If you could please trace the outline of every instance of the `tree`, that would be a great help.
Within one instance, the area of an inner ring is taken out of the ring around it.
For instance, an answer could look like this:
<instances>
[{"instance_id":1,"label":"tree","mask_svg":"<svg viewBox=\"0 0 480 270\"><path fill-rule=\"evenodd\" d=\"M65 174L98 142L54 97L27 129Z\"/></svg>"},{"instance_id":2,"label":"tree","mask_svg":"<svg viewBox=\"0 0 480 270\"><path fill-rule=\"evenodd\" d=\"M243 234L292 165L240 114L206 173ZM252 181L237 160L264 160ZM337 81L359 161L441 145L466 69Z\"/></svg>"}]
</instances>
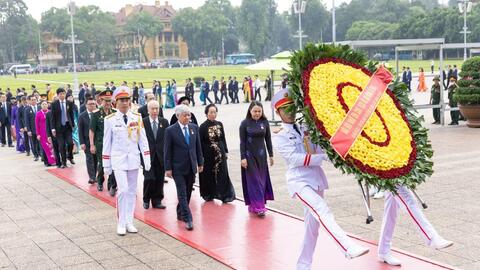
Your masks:
<instances>
[{"instance_id":1,"label":"tree","mask_svg":"<svg viewBox=\"0 0 480 270\"><path fill-rule=\"evenodd\" d=\"M21 19L26 17L27 5L21 0L0 0L0 36L2 37L0 40L0 46L3 58L4 61L15 62L16 58L15 57L16 51L15 47L18 31L19 29L16 23L21 22Z\"/></svg>"},{"instance_id":2,"label":"tree","mask_svg":"<svg viewBox=\"0 0 480 270\"><path fill-rule=\"evenodd\" d=\"M163 31L164 26L162 22L156 17L146 12L143 11L132 15L128 18L124 29L127 35L136 36L136 42L140 45L143 57L144 58L140 58L140 63L146 59L145 52L145 47L146 41L150 38L156 37L158 35Z\"/></svg>"},{"instance_id":3,"label":"tree","mask_svg":"<svg viewBox=\"0 0 480 270\"><path fill-rule=\"evenodd\" d=\"M212 56L216 57L221 55L222 45L222 37L224 42L225 54L231 53L238 50L239 43L236 25L236 11L227 0L208 0L205 4L197 9L189 8L181 9L174 17L172 23L172 27L175 32L180 34L184 38L188 45L189 51L189 56L194 59L203 56Z\"/></svg>"},{"instance_id":4,"label":"tree","mask_svg":"<svg viewBox=\"0 0 480 270\"><path fill-rule=\"evenodd\" d=\"M399 25L395 23L389 23L378 21L355 21L352 25L347 32L346 39L351 40L373 40L392 39L397 31L398 31Z\"/></svg>"},{"instance_id":5,"label":"tree","mask_svg":"<svg viewBox=\"0 0 480 270\"><path fill-rule=\"evenodd\" d=\"M90 63L94 64L96 61L105 60L109 60L114 56L115 36L119 31L115 24L115 19L111 13L101 11L99 7L91 5L78 8L74 16L74 28L76 39L84 41L76 47L76 56L79 62ZM70 39L71 30L70 25L70 16L65 8L61 9L55 8L51 8L42 14L41 23L41 27L42 31L49 32L59 39L65 40ZM72 62L71 57L71 44L61 44L60 51L67 63Z\"/></svg>"},{"instance_id":6,"label":"tree","mask_svg":"<svg viewBox=\"0 0 480 270\"><path fill-rule=\"evenodd\" d=\"M243 0L241 5L238 19L240 23L238 29L241 36L251 52L255 54L258 57L266 57L275 52L276 46L273 42L274 41L273 32L275 31L274 22L277 15L275 2L272 0Z\"/></svg>"}]
</instances>

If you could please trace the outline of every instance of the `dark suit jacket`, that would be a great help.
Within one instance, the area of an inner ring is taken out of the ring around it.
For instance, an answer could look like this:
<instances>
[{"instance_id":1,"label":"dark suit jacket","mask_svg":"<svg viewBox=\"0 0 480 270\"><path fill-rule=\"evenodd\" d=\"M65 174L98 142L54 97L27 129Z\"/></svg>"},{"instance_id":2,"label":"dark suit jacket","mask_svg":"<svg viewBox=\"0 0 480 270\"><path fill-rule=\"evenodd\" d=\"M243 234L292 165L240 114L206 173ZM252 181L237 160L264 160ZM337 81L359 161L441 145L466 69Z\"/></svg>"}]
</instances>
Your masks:
<instances>
[{"instance_id":1,"label":"dark suit jacket","mask_svg":"<svg viewBox=\"0 0 480 270\"><path fill-rule=\"evenodd\" d=\"M411 71L407 71L407 78L408 82L411 82L412 80L412 72Z\"/></svg>"},{"instance_id":2,"label":"dark suit jacket","mask_svg":"<svg viewBox=\"0 0 480 270\"><path fill-rule=\"evenodd\" d=\"M78 124L78 132L79 136L80 144L85 144L88 150L90 146L89 137L89 131L90 119L87 111L85 111L79 115Z\"/></svg>"},{"instance_id":3,"label":"dark suit jacket","mask_svg":"<svg viewBox=\"0 0 480 270\"><path fill-rule=\"evenodd\" d=\"M138 113L140 113L143 119L144 118L145 118L149 116L147 104L144 105L139 108L138 109ZM159 111L159 116L163 118L163 110L160 106Z\"/></svg>"},{"instance_id":4,"label":"dark suit jacket","mask_svg":"<svg viewBox=\"0 0 480 270\"><path fill-rule=\"evenodd\" d=\"M212 90L214 91L218 91L219 89L219 82L218 80L214 80L212 83Z\"/></svg>"},{"instance_id":5,"label":"dark suit jacket","mask_svg":"<svg viewBox=\"0 0 480 270\"><path fill-rule=\"evenodd\" d=\"M11 118L11 103L7 102L6 101L7 107L7 111L5 111L4 104L2 103L0 103L0 123L2 123L2 125L7 122L8 119L10 124L11 123L13 122Z\"/></svg>"},{"instance_id":6,"label":"dark suit jacket","mask_svg":"<svg viewBox=\"0 0 480 270\"><path fill-rule=\"evenodd\" d=\"M233 89L234 91L238 91L239 90L238 85L238 81L235 80L233 83Z\"/></svg>"},{"instance_id":7,"label":"dark suit jacket","mask_svg":"<svg viewBox=\"0 0 480 270\"><path fill-rule=\"evenodd\" d=\"M52 116L51 128L56 130L56 131L60 130L61 126L61 107L60 102L61 101L57 100L53 102L51 106ZM73 130L74 127L74 115L73 110L74 104L71 102L65 100L66 108L67 119L68 123Z\"/></svg>"},{"instance_id":8,"label":"dark suit jacket","mask_svg":"<svg viewBox=\"0 0 480 270\"><path fill-rule=\"evenodd\" d=\"M30 132L32 132L33 136L37 136L36 132L35 119L36 115L32 107L30 106L26 106L23 111L24 116L24 120L25 126L28 130ZM41 107L37 105L37 112L41 110Z\"/></svg>"},{"instance_id":9,"label":"dark suit jacket","mask_svg":"<svg viewBox=\"0 0 480 270\"><path fill-rule=\"evenodd\" d=\"M85 88L82 87L79 92L78 97L79 103L82 104L85 102L85 94L86 92Z\"/></svg>"},{"instance_id":10,"label":"dark suit jacket","mask_svg":"<svg viewBox=\"0 0 480 270\"><path fill-rule=\"evenodd\" d=\"M46 127L47 137L51 137L53 141L55 138L54 136L53 138L52 130L51 132L52 126L51 124L52 120L52 114L51 110L49 110L46 115Z\"/></svg>"},{"instance_id":11,"label":"dark suit jacket","mask_svg":"<svg viewBox=\"0 0 480 270\"><path fill-rule=\"evenodd\" d=\"M169 125L167 120L161 117L157 118L157 123L158 127L156 139L155 138L153 132L152 126L150 121L150 117L145 117L147 118L143 118L143 121L148 142L149 146L150 154L151 161L153 161L155 157L159 160L162 167L164 163L164 143L165 131Z\"/></svg>"},{"instance_id":12,"label":"dark suit jacket","mask_svg":"<svg viewBox=\"0 0 480 270\"><path fill-rule=\"evenodd\" d=\"M18 107L17 114L17 123L19 124L19 128L21 129L25 127L25 123L24 112L25 106L21 105Z\"/></svg>"},{"instance_id":13,"label":"dark suit jacket","mask_svg":"<svg viewBox=\"0 0 480 270\"><path fill-rule=\"evenodd\" d=\"M165 171L172 170L173 174L186 174L191 171L193 174L197 174L197 166L203 166L203 157L200 139L199 140L198 126L194 124L188 124L190 137L190 142L187 146L183 132L178 122L177 123L167 128L165 132L164 154L165 166Z\"/></svg>"}]
</instances>

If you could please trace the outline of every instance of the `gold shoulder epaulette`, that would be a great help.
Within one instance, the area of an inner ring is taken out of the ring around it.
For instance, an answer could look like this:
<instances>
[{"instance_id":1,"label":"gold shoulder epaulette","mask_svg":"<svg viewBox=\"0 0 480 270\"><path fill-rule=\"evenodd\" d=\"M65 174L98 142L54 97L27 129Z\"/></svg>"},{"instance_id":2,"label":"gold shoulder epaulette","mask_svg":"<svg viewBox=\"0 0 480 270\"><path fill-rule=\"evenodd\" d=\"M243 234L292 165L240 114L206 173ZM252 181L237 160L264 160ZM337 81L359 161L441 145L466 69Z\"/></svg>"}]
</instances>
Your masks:
<instances>
[{"instance_id":1,"label":"gold shoulder epaulette","mask_svg":"<svg viewBox=\"0 0 480 270\"><path fill-rule=\"evenodd\" d=\"M108 119L114 116L116 114L112 113L110 114L109 115L104 118L107 119Z\"/></svg>"},{"instance_id":2,"label":"gold shoulder epaulette","mask_svg":"<svg viewBox=\"0 0 480 270\"><path fill-rule=\"evenodd\" d=\"M133 114L139 116L141 116L141 114L137 112L132 111Z\"/></svg>"}]
</instances>

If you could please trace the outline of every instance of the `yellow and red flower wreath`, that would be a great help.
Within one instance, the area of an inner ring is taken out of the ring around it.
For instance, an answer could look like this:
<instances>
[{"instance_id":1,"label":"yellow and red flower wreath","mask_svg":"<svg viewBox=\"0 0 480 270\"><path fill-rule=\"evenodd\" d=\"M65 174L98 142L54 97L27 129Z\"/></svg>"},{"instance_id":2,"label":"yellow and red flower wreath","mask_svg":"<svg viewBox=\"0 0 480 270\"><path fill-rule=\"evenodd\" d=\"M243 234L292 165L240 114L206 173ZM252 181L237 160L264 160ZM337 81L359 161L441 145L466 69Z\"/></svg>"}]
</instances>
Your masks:
<instances>
[{"instance_id":1,"label":"yellow and red flower wreath","mask_svg":"<svg viewBox=\"0 0 480 270\"><path fill-rule=\"evenodd\" d=\"M308 44L304 50L295 52L290 63L292 68L288 75L291 94L295 99L295 107L297 111L302 113L314 141L324 148L335 166L345 172L354 174L358 180L364 180L378 187L395 190L395 185L399 184L406 185L413 188L433 172L431 157L433 152L428 141L426 129L421 126L422 119L417 117L405 91L406 87L397 81L392 84L382 96L375 111L366 124L344 160L335 152L328 141L338 129L346 115L357 99L363 89L368 83L374 71L374 65L369 63L369 70L364 55L345 46L319 45Z\"/></svg>"}]
</instances>

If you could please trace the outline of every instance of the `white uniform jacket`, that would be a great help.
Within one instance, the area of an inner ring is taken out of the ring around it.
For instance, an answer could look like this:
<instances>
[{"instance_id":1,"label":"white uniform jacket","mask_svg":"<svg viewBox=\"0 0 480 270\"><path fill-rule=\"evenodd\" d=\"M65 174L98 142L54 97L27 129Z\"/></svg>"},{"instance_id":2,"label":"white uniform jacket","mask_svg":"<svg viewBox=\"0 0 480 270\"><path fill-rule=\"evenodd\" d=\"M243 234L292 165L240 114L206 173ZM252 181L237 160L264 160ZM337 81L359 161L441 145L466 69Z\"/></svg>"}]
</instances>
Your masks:
<instances>
[{"instance_id":1,"label":"white uniform jacket","mask_svg":"<svg viewBox=\"0 0 480 270\"><path fill-rule=\"evenodd\" d=\"M130 111L127 112L127 124L125 124L123 114L119 110L117 112L106 117L104 123L103 151L102 154L103 166L114 170L132 170L139 169L141 164L140 159L140 155L142 153L146 171L150 169L150 156L149 147L141 115Z\"/></svg>"},{"instance_id":2,"label":"white uniform jacket","mask_svg":"<svg viewBox=\"0 0 480 270\"><path fill-rule=\"evenodd\" d=\"M298 133L291 124L282 123L282 130L272 136L275 148L286 161L288 166L288 169L286 175L288 188L290 196L294 197L296 193L301 191L305 186L309 186L316 190L323 190L328 189L328 183L325 174L322 169L321 166L323 160L327 160L327 157L318 145L313 145L310 140L308 143L313 154L309 154L305 148L304 141L305 128L297 125L301 134Z\"/></svg>"}]
</instances>

